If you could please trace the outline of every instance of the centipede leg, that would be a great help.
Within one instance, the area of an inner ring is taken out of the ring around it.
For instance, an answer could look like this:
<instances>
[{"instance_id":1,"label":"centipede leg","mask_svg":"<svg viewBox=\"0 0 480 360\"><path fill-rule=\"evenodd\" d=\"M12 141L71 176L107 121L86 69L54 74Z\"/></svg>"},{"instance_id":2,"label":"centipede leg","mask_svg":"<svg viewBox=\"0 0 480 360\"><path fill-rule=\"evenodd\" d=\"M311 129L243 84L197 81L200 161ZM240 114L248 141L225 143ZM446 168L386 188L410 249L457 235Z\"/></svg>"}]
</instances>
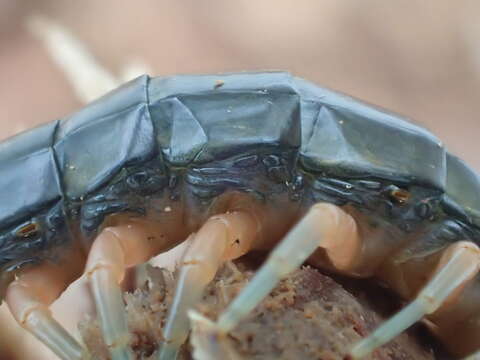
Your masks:
<instances>
[{"instance_id":1,"label":"centipede leg","mask_svg":"<svg viewBox=\"0 0 480 360\"><path fill-rule=\"evenodd\" d=\"M321 203L313 206L298 224L294 227L271 253L265 263L255 275L251 281L220 316L216 325L219 333L227 333L259 303L278 283L284 277L302 265L305 261L317 248L322 247L326 249L334 263L339 267L347 267L356 256L360 248L356 223L351 216L335 205Z\"/></svg>"},{"instance_id":2,"label":"centipede leg","mask_svg":"<svg viewBox=\"0 0 480 360\"><path fill-rule=\"evenodd\" d=\"M214 216L206 222L194 237L193 242L186 252L183 259L173 303L170 309L164 332L166 340L159 354L159 360L175 359L180 346L186 340L190 326L186 312L197 303L206 287L213 279L220 265L226 260L236 258L248 252L250 245L255 240L257 224L255 218L246 212L239 211L225 214Z\"/></svg>"},{"instance_id":3,"label":"centipede leg","mask_svg":"<svg viewBox=\"0 0 480 360\"><path fill-rule=\"evenodd\" d=\"M463 359L464 360L480 360L480 351L479 351L475 353L470 355Z\"/></svg>"},{"instance_id":4,"label":"centipede leg","mask_svg":"<svg viewBox=\"0 0 480 360\"><path fill-rule=\"evenodd\" d=\"M48 306L56 299L71 282L74 278L74 274L70 273L69 268L63 264L47 263L23 271L9 286L6 295L6 301L13 315L19 324L30 332L53 351L61 360L81 360L84 352L82 346L53 318Z\"/></svg>"},{"instance_id":5,"label":"centipede leg","mask_svg":"<svg viewBox=\"0 0 480 360\"><path fill-rule=\"evenodd\" d=\"M86 274L89 280L96 306L105 343L109 349L112 360L129 360L133 358L129 346L129 334L120 284L124 276L126 268L144 262L158 252L158 242L152 241L155 230L149 229L147 225L138 223L132 223L124 225L106 228L96 237L89 254L86 269Z\"/></svg>"},{"instance_id":6,"label":"centipede leg","mask_svg":"<svg viewBox=\"0 0 480 360\"><path fill-rule=\"evenodd\" d=\"M351 358L355 359L359 359L367 355L380 346L386 343L425 316L433 313L460 290L478 273L480 264L480 249L473 243L464 241L453 244L446 248L431 279L412 302L383 324L376 330L366 338L361 341L354 346L350 353Z\"/></svg>"}]
</instances>

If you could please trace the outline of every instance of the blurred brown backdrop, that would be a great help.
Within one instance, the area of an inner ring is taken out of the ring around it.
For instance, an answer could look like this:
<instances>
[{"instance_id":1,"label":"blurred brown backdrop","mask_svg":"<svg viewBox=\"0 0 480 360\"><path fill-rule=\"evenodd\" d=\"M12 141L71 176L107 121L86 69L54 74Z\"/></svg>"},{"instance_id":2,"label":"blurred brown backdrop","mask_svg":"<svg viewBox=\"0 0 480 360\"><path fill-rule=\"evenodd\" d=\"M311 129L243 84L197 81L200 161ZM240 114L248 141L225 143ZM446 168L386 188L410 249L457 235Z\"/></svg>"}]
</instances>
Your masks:
<instances>
[{"instance_id":1,"label":"blurred brown backdrop","mask_svg":"<svg viewBox=\"0 0 480 360\"><path fill-rule=\"evenodd\" d=\"M476 1L425 0L421 1L391 1L375 0L353 1L230 1L165 1L153 0L129 1L107 0L100 1L0 0L0 140L36 124L63 116L81 106L63 75L52 62L42 45L25 28L25 17L34 13L46 15L68 28L85 43L102 64L117 73L126 62L140 58L151 67L154 75L216 72L261 69L282 69L405 115L431 130L444 141L451 150L465 159L480 171L480 159L475 151L478 140L478 120L480 85L480 3Z\"/></svg>"},{"instance_id":2,"label":"blurred brown backdrop","mask_svg":"<svg viewBox=\"0 0 480 360\"><path fill-rule=\"evenodd\" d=\"M151 66L154 75L232 71L251 69L283 69L411 117L434 132L454 151L480 170L480 159L476 156L478 97L480 86L480 5L477 1L381 1L271 1L255 2L243 0L233 2L215 1L169 1L147 0L132 2L115 0L71 2L24 0L0 0L0 138L4 138L26 127L67 114L80 106L63 76L52 63L42 45L24 29L25 16L32 13L46 14L68 28L87 45L100 62L114 71L133 58L140 58Z\"/></svg>"}]
</instances>

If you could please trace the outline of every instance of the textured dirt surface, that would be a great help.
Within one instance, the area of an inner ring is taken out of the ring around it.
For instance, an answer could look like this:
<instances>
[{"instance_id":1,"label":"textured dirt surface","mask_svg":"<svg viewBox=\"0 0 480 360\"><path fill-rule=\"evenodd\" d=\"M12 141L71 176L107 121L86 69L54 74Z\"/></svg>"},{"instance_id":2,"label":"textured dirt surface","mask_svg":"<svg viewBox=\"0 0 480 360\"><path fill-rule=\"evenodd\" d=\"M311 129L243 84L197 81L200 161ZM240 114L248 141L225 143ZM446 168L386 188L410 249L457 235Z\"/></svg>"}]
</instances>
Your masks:
<instances>
[{"instance_id":1,"label":"textured dirt surface","mask_svg":"<svg viewBox=\"0 0 480 360\"><path fill-rule=\"evenodd\" d=\"M307 267L296 272L277 287L263 303L224 340L224 344L235 352L235 359L305 359L342 360L351 345L367 334L381 322L383 314L392 312L393 298L378 288L348 280L342 285L314 269ZM154 359L156 349L161 342L165 316L171 300L175 281L173 273L157 268L149 267L143 286L132 293L126 293L125 298L132 336L131 345L138 359ZM197 309L209 318L214 319L248 281L254 272L245 269L245 263L230 264L221 270L215 281L210 285ZM445 355L435 356L431 347L432 341L418 326L377 351L366 359L448 359ZM96 320L87 320L80 325L83 338L91 352L99 359L109 359L106 349L102 341ZM184 345L180 358L184 360L192 358L191 345ZM376 299L372 305L371 298ZM225 358L219 355L218 359Z\"/></svg>"}]
</instances>

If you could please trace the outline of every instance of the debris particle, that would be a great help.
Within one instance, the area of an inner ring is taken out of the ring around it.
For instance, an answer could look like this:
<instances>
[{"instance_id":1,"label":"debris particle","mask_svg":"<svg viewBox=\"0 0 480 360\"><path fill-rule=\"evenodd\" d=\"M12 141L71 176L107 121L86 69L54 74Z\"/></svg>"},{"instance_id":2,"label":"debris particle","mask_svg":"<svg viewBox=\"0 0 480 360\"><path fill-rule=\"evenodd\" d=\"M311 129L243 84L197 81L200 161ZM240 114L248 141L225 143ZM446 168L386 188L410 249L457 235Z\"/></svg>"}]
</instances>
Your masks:
<instances>
[{"instance_id":1,"label":"debris particle","mask_svg":"<svg viewBox=\"0 0 480 360\"><path fill-rule=\"evenodd\" d=\"M224 85L226 83L222 80L216 80L215 82L214 89L218 89Z\"/></svg>"}]
</instances>

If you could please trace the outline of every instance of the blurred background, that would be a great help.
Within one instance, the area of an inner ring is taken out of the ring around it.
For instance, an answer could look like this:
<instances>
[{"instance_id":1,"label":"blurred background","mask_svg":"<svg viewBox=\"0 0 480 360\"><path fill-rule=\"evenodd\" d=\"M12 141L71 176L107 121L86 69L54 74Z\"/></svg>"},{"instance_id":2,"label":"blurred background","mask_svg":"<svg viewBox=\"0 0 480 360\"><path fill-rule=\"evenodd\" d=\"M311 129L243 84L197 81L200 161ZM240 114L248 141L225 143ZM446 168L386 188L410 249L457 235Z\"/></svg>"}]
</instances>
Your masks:
<instances>
[{"instance_id":1,"label":"blurred background","mask_svg":"<svg viewBox=\"0 0 480 360\"><path fill-rule=\"evenodd\" d=\"M458 1L441 0L395 1L372 0L341 2L335 0L323 1L200 1L186 0L180 1L141 0L136 2L112 0L94 1L0 0L0 140L38 124L67 115L83 105L64 74L52 60L43 43L26 28L27 17L36 14L46 16L67 29L84 44L101 65L118 76L126 64L139 62L147 65L153 75L166 75L182 73L211 73L246 70L281 69L402 114L434 132L452 152L463 158L479 171L480 161L474 146L478 143L478 113L480 106L480 3L474 0ZM52 354L43 355L30 340L14 328L3 311L0 328L0 359L54 359Z\"/></svg>"}]
</instances>

